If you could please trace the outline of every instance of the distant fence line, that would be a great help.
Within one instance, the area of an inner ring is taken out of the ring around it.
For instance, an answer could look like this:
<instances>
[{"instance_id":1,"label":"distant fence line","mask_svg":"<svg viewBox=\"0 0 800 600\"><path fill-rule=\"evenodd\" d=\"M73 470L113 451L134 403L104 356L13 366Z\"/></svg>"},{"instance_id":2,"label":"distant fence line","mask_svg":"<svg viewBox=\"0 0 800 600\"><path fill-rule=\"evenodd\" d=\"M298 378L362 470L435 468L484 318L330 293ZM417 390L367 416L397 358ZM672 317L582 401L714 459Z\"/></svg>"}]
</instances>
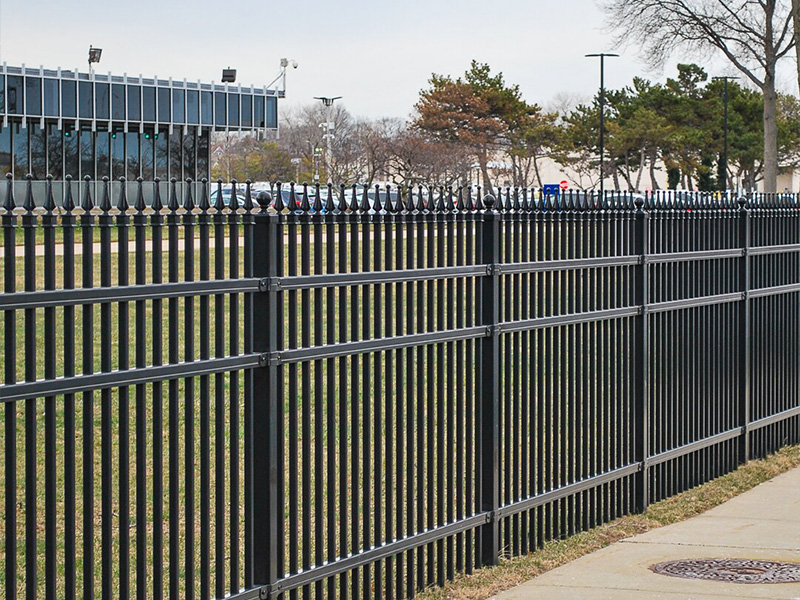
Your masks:
<instances>
[{"instance_id":1,"label":"distant fence line","mask_svg":"<svg viewBox=\"0 0 800 600\"><path fill-rule=\"evenodd\" d=\"M227 196L222 182L69 182L60 197L49 180L38 192L30 179L18 190L10 178L0 207L3 253L0 407L0 504L0 596L7 598L408 598L429 586L631 513L800 440L800 206L792 193L736 198L728 194L571 192L554 196L506 187L495 199L478 188L273 185L269 192L233 183Z\"/></svg>"},{"instance_id":2,"label":"distant fence line","mask_svg":"<svg viewBox=\"0 0 800 600\"><path fill-rule=\"evenodd\" d=\"M258 193L281 194L286 205L292 192L299 203L306 194L312 209L318 188L324 205L329 195L340 210L358 210L364 195L371 204L378 194L383 209L390 210L435 208L440 196L445 203L449 199L454 207L462 196L462 209L480 209L482 187L469 185L449 186L418 184L412 185L313 184L289 182L274 182L253 184L249 181L155 179L151 181L118 179L93 180L87 176L80 180L38 180L25 178L12 181L11 174L7 174L12 197L23 199L30 193L35 205L41 208L51 193L57 205L63 206L67 196L82 197L87 192L99 202L107 185L109 196L118 197L124 193L132 202L140 193L147 207L151 205L157 192L164 200L174 192L180 206L189 191L195 200L218 189L227 195L234 186L242 196L251 189L254 202ZM497 186L495 190L499 206L518 210L611 208L631 204L638 198L644 199L649 205L670 208L697 206L712 208L734 207L740 197L747 198L751 205L782 207L800 206L800 196L793 192L771 193L750 192L738 194L734 192L707 191L659 190L641 192L605 190L602 199L599 190L562 189L558 194L547 193L541 188Z\"/></svg>"}]
</instances>

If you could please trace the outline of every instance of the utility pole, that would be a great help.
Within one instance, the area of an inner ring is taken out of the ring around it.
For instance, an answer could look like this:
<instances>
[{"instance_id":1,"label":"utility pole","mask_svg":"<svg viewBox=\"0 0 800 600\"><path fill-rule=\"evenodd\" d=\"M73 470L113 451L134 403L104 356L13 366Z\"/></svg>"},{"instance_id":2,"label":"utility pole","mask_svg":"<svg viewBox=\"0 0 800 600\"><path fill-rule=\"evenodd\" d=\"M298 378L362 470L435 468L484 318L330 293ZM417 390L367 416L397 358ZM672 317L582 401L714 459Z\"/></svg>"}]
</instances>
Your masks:
<instances>
[{"instance_id":1,"label":"utility pole","mask_svg":"<svg viewBox=\"0 0 800 600\"><path fill-rule=\"evenodd\" d=\"M600 94L599 103L600 121L599 144L600 166L600 196L603 197L604 193L604 105L605 101L604 78L604 59L607 57L618 57L618 54L608 53L595 53L585 55L585 57L600 57Z\"/></svg>"},{"instance_id":2,"label":"utility pole","mask_svg":"<svg viewBox=\"0 0 800 600\"><path fill-rule=\"evenodd\" d=\"M327 141L327 151L328 183L333 183L332 179L333 159L332 155L333 151L332 146L333 131L332 112L332 107L335 101L342 98L341 96L337 97L317 97L313 98L321 101L326 109L325 137Z\"/></svg>"},{"instance_id":3,"label":"utility pole","mask_svg":"<svg viewBox=\"0 0 800 600\"><path fill-rule=\"evenodd\" d=\"M728 85L729 80L740 79L735 76L717 76L712 78L712 80L724 80L724 114L723 137L723 153L721 159L721 166L720 170L724 178L722 191L727 190L728 164Z\"/></svg>"}]
</instances>

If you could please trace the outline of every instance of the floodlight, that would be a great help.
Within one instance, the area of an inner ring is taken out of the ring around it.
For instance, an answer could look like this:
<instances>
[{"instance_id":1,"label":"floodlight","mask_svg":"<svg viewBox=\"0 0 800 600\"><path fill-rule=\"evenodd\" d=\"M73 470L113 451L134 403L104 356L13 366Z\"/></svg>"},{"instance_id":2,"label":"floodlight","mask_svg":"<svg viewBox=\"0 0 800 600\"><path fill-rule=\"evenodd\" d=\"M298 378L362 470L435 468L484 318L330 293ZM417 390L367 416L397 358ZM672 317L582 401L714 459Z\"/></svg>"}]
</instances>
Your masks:
<instances>
[{"instance_id":1,"label":"floodlight","mask_svg":"<svg viewBox=\"0 0 800 600\"><path fill-rule=\"evenodd\" d=\"M227 83L225 82L231 83L235 82L236 78L236 69L232 69L229 67L222 70L222 83Z\"/></svg>"},{"instance_id":2,"label":"floodlight","mask_svg":"<svg viewBox=\"0 0 800 600\"><path fill-rule=\"evenodd\" d=\"M93 63L99 63L101 58L102 50L101 48L95 48L90 45L89 52L88 61L90 65Z\"/></svg>"}]
</instances>

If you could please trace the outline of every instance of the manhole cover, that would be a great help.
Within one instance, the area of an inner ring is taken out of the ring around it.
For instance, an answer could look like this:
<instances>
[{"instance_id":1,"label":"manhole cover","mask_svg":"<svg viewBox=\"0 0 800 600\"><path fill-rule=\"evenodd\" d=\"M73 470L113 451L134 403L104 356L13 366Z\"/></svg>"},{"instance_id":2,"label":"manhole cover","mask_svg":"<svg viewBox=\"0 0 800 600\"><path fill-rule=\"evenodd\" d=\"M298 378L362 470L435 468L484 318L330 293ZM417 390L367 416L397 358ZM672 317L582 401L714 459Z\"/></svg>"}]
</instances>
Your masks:
<instances>
[{"instance_id":1,"label":"manhole cover","mask_svg":"<svg viewBox=\"0 0 800 600\"><path fill-rule=\"evenodd\" d=\"M754 584L800 583L800 563L782 562L748 559L693 559L664 562L652 565L650 569L655 573L675 577L735 583Z\"/></svg>"}]
</instances>

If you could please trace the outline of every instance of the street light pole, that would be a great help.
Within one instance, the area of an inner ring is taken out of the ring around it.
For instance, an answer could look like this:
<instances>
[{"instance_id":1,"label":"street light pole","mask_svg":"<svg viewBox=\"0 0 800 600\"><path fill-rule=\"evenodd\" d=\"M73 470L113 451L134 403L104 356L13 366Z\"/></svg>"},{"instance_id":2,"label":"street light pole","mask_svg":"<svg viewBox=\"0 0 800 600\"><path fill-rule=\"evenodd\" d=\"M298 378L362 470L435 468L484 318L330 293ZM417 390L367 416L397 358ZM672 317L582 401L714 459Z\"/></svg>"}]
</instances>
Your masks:
<instances>
[{"instance_id":1,"label":"street light pole","mask_svg":"<svg viewBox=\"0 0 800 600\"><path fill-rule=\"evenodd\" d=\"M332 183L332 171L333 167L332 148L332 135L333 124L331 120L332 114L332 107L335 101L343 97L315 97L315 99L321 100L326 109L325 135L327 142L328 181L328 183Z\"/></svg>"},{"instance_id":2,"label":"street light pole","mask_svg":"<svg viewBox=\"0 0 800 600\"><path fill-rule=\"evenodd\" d=\"M600 123L599 144L600 166L600 196L604 196L604 108L605 100L604 77L604 61L605 57L618 57L618 54L608 53L594 53L585 55L585 57L600 57L600 97L599 101L600 107Z\"/></svg>"},{"instance_id":3,"label":"street light pole","mask_svg":"<svg viewBox=\"0 0 800 600\"><path fill-rule=\"evenodd\" d=\"M734 80L739 78L735 76L717 76L712 78L712 80L724 80L724 114L723 137L723 154L721 160L721 168L720 170L724 179L724 186L723 190L727 190L728 158L728 84L729 80Z\"/></svg>"}]
</instances>

